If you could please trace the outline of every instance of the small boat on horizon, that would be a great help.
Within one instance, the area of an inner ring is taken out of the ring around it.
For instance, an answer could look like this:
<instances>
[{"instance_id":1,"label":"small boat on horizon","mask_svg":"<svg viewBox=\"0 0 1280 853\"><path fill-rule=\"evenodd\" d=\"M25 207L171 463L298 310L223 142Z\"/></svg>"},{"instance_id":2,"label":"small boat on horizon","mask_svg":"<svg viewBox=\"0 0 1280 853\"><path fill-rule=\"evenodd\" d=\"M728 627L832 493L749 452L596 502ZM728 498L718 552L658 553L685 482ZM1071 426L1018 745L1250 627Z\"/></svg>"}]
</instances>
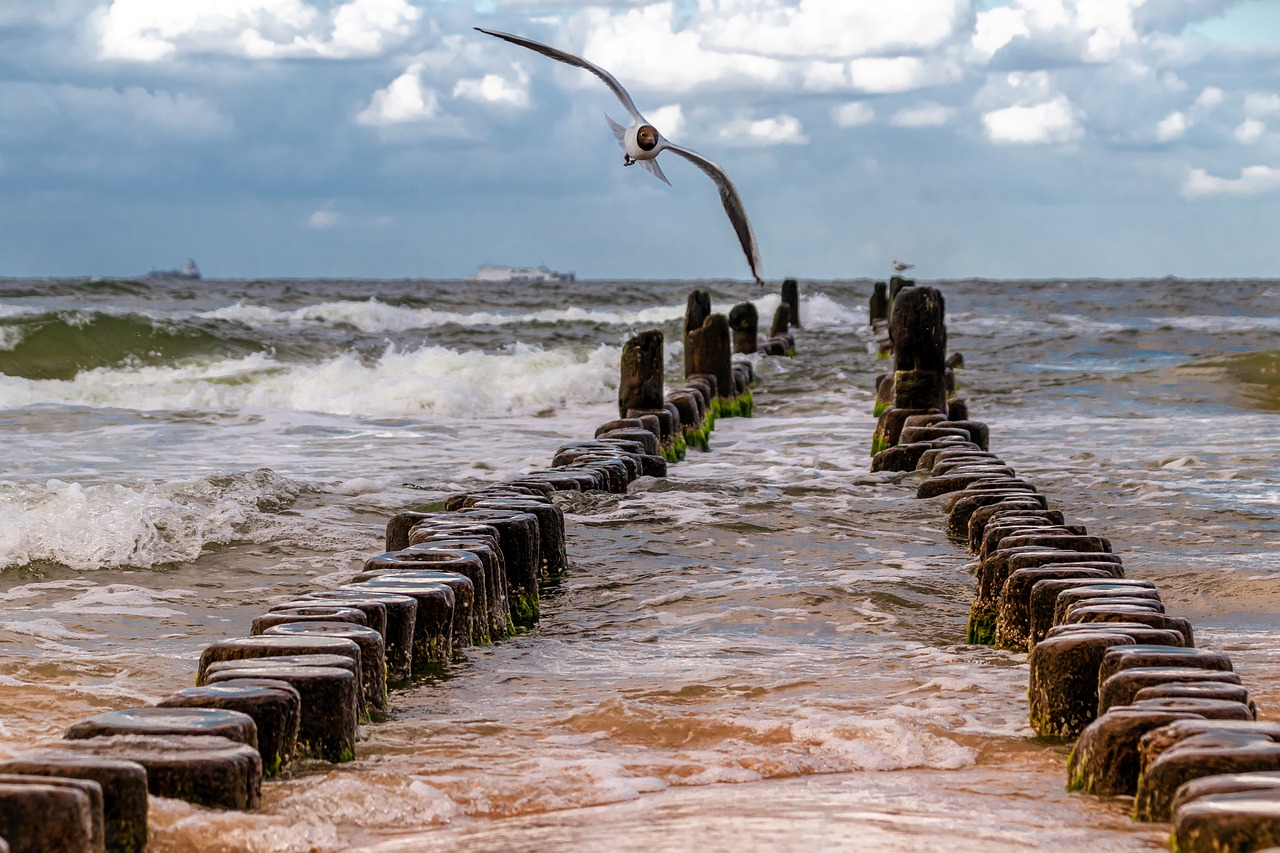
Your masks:
<instances>
[{"instance_id":1,"label":"small boat on horizon","mask_svg":"<svg viewBox=\"0 0 1280 853\"><path fill-rule=\"evenodd\" d=\"M475 275L468 280L480 282L550 283L569 283L575 281L575 273L554 271L545 266L533 267L514 267L498 265L480 265Z\"/></svg>"},{"instance_id":2,"label":"small boat on horizon","mask_svg":"<svg viewBox=\"0 0 1280 853\"><path fill-rule=\"evenodd\" d=\"M174 270L154 270L148 273L146 277L149 278L176 279L181 280L200 280L202 276L194 260L189 258L186 263L179 268Z\"/></svg>"}]
</instances>

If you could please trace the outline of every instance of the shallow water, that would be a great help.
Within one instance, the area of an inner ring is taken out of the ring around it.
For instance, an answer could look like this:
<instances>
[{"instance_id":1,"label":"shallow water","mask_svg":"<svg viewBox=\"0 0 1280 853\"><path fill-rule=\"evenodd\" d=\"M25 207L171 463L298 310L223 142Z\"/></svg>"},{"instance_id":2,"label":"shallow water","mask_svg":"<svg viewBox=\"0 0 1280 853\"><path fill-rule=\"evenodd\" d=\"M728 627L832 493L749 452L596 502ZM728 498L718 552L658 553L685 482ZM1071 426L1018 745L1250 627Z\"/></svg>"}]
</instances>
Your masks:
<instances>
[{"instance_id":1,"label":"shallow water","mask_svg":"<svg viewBox=\"0 0 1280 853\"><path fill-rule=\"evenodd\" d=\"M805 282L797 358L759 360L755 418L719 421L709 454L693 453L664 480L638 482L629 494L565 498L573 572L548 595L537 631L471 654L444 679L395 693L393 719L367 728L356 763L308 768L268 787L259 814L221 814L153 799L155 850L603 849L1160 850L1166 828L1130 824L1125 803L1065 795L1062 747L1035 741L1026 725L1026 658L962 643L972 583L966 554L944 539L940 501L915 501L915 475L868 474L875 359L864 317L870 282ZM213 639L244 634L266 602L346 580L381 544L382 525L393 512L548 463L556 447L615 415L617 357L628 334L655 326L666 330L669 384L679 373L678 329L690 283L626 282L515 289L440 282L236 282L157 286L12 281L0 284L0 412L8 448L0 478L0 752L51 738L87 714L156 700L191 681L200 649ZM944 282L952 347L967 356L960 383L973 417L991 424L992 447L1076 520L1111 539L1131 575L1158 581L1171 611L1194 619L1199 645L1228 650L1266 717L1276 707L1280 496L1273 354L1279 337L1278 282L1000 282ZM778 297L711 282L716 308L752 297L768 319ZM94 332L94 347L66 347L84 328Z\"/></svg>"}]
</instances>

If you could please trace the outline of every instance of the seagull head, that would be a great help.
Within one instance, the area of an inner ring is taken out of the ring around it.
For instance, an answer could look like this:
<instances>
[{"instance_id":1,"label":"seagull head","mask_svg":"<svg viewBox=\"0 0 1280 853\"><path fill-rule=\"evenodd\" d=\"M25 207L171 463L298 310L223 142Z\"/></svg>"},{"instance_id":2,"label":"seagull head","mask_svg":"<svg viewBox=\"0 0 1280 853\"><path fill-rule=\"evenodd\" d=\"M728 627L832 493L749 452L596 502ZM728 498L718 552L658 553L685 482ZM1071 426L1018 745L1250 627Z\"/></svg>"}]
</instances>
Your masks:
<instances>
[{"instance_id":1,"label":"seagull head","mask_svg":"<svg viewBox=\"0 0 1280 853\"><path fill-rule=\"evenodd\" d=\"M643 151L651 151L657 146L659 138L659 133L653 126L645 124L638 128L636 135L636 143Z\"/></svg>"}]
</instances>

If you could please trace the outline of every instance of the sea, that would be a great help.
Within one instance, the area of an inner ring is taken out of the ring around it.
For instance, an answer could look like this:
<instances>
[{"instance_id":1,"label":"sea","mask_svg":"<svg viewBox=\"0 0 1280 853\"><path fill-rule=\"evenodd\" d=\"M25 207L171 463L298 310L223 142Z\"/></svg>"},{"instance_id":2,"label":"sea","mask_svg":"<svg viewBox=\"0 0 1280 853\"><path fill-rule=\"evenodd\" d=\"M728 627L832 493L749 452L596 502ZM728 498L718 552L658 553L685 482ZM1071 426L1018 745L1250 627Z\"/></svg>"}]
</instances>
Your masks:
<instances>
[{"instance_id":1,"label":"sea","mask_svg":"<svg viewBox=\"0 0 1280 853\"><path fill-rule=\"evenodd\" d=\"M363 728L355 762L300 765L290 778L266 783L260 810L224 813L153 797L150 848L157 853L391 851L1133 851L1166 849L1169 826L1131 823L1126 802L1065 792L1066 744L1035 738L1027 723L1025 655L964 644L973 558L944 537L942 500L916 500L917 473L869 472L875 377L888 369L867 322L872 280L803 280L794 357L753 357L755 416L718 420L707 452L693 450L662 479L637 480L626 494L563 494L571 572L544 593L541 624L523 635L470 651L444 675L395 690L391 719ZM431 280L0 280L0 756L59 738L68 725L96 713L151 704L192 682L203 646L242 634L271 603L348 581L382 545L390 516L549 464L558 446L615 417L621 345L639 330L664 331L667 386L682 384L681 322L690 290L708 289L716 312L751 300L766 326L780 300L775 288L730 281L583 281L542 285ZM1228 652L1266 719L1280 719L1280 280L930 280L945 295L950 349L965 356L957 381L972 418L989 423L992 448L1071 519L1110 540L1132 576L1156 581L1171 612L1193 620L1199 645Z\"/></svg>"}]
</instances>

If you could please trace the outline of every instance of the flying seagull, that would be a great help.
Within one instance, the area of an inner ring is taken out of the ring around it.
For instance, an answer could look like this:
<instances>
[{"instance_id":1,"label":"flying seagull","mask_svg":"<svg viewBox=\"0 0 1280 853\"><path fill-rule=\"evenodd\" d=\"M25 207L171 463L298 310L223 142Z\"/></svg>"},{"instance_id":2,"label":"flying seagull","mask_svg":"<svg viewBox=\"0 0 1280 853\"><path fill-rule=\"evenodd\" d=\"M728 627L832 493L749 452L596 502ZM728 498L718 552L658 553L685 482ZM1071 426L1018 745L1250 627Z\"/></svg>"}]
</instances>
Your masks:
<instances>
[{"instance_id":1,"label":"flying seagull","mask_svg":"<svg viewBox=\"0 0 1280 853\"><path fill-rule=\"evenodd\" d=\"M638 164L664 182L671 185L655 159L663 151L668 150L688 160L706 174L716 184L725 210L736 233L756 281L763 286L762 268L757 244L742 201L737 191L721 167L694 151L671 143L641 115L629 94L611 73L581 58L541 43L518 36L476 27L478 31L504 40L573 66L587 70L603 81L618 98L633 120L630 127L624 127L606 115L606 119L624 153L624 167Z\"/></svg>"},{"instance_id":2,"label":"flying seagull","mask_svg":"<svg viewBox=\"0 0 1280 853\"><path fill-rule=\"evenodd\" d=\"M892 268L899 273L914 268L914 264L909 264L901 262L896 259L892 261Z\"/></svg>"}]
</instances>

